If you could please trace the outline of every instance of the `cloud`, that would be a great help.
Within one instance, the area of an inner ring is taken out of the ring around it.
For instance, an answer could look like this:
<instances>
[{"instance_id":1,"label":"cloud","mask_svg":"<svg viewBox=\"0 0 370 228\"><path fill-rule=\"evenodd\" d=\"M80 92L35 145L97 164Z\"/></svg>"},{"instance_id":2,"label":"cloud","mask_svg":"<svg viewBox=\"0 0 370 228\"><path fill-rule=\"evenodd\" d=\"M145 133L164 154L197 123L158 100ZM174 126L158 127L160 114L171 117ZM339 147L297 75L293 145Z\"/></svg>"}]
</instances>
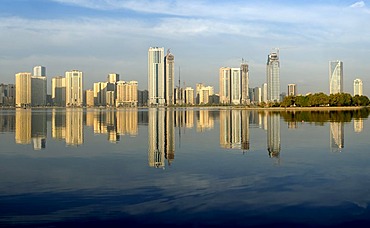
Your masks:
<instances>
[{"instance_id":1,"label":"cloud","mask_svg":"<svg viewBox=\"0 0 370 228\"><path fill-rule=\"evenodd\" d=\"M350 7L353 8L364 8L366 6L364 1L361 1L357 2L351 5Z\"/></svg>"}]
</instances>

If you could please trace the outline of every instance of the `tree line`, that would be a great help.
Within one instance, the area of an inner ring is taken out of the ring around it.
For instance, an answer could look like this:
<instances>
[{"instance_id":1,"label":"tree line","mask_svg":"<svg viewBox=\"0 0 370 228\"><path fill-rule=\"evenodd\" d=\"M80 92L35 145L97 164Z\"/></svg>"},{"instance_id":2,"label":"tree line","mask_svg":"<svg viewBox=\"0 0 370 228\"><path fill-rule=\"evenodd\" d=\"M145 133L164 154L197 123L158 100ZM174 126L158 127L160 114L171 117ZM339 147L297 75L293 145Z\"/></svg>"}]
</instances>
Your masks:
<instances>
[{"instance_id":1,"label":"tree line","mask_svg":"<svg viewBox=\"0 0 370 228\"><path fill-rule=\"evenodd\" d=\"M286 96L280 104L281 107L312 107L329 106L333 107L350 106L366 106L370 105L370 99L366 96L361 96L357 95L353 96L347 93L342 93L332 94L328 95L321 92L321 93L310 94L305 96L300 95L298 96Z\"/></svg>"}]
</instances>

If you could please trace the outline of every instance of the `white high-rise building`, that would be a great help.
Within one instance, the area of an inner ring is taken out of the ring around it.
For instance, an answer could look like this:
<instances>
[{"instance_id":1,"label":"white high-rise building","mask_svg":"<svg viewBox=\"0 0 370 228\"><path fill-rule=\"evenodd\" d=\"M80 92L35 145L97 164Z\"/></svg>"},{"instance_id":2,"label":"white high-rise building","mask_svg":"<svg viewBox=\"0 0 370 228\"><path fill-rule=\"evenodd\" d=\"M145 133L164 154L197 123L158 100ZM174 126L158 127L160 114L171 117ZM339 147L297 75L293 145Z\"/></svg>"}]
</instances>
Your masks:
<instances>
[{"instance_id":1,"label":"white high-rise building","mask_svg":"<svg viewBox=\"0 0 370 228\"><path fill-rule=\"evenodd\" d=\"M278 53L274 52L273 52L268 55L268 57L266 70L267 74L267 100L273 102L279 102L280 100L280 66L279 57Z\"/></svg>"},{"instance_id":2,"label":"white high-rise building","mask_svg":"<svg viewBox=\"0 0 370 228\"><path fill-rule=\"evenodd\" d=\"M47 80L45 76L31 76L31 102L32 106L44 106L46 105L47 89Z\"/></svg>"},{"instance_id":3,"label":"white high-rise building","mask_svg":"<svg viewBox=\"0 0 370 228\"><path fill-rule=\"evenodd\" d=\"M33 69L33 76L46 76L46 68L43 66L35 66Z\"/></svg>"},{"instance_id":4,"label":"white high-rise building","mask_svg":"<svg viewBox=\"0 0 370 228\"><path fill-rule=\"evenodd\" d=\"M354 96L357 95L362 96L363 94L363 84L361 79L355 79L354 82Z\"/></svg>"},{"instance_id":5,"label":"white high-rise building","mask_svg":"<svg viewBox=\"0 0 370 228\"><path fill-rule=\"evenodd\" d=\"M330 61L329 64L329 80L330 90L330 94L342 93L343 91L343 62L342 62L338 60L336 61Z\"/></svg>"},{"instance_id":6,"label":"white high-rise building","mask_svg":"<svg viewBox=\"0 0 370 228\"><path fill-rule=\"evenodd\" d=\"M166 104L169 105L173 105L174 103L174 89L175 69L174 56L168 49L168 51L165 58L165 94Z\"/></svg>"},{"instance_id":7,"label":"white high-rise building","mask_svg":"<svg viewBox=\"0 0 370 228\"><path fill-rule=\"evenodd\" d=\"M249 75L248 64L242 62L240 68L236 68L224 67L220 68L219 73L219 81L220 89L219 93L220 99L220 103L227 104L247 104L249 100L249 93L248 88L249 84Z\"/></svg>"},{"instance_id":8,"label":"white high-rise building","mask_svg":"<svg viewBox=\"0 0 370 228\"><path fill-rule=\"evenodd\" d=\"M165 86L164 61L164 48L150 47L148 51L148 88L149 94L148 105L159 105L161 106L165 104Z\"/></svg>"},{"instance_id":9,"label":"white high-rise building","mask_svg":"<svg viewBox=\"0 0 370 228\"><path fill-rule=\"evenodd\" d=\"M97 82L93 84L94 96L94 100L95 106L105 106L106 104L106 100L107 84L109 83L105 82Z\"/></svg>"},{"instance_id":10,"label":"white high-rise building","mask_svg":"<svg viewBox=\"0 0 370 228\"><path fill-rule=\"evenodd\" d=\"M288 84L288 91L287 95L290 96L296 96L297 94L296 84Z\"/></svg>"},{"instance_id":11,"label":"white high-rise building","mask_svg":"<svg viewBox=\"0 0 370 228\"><path fill-rule=\"evenodd\" d=\"M263 83L262 86L262 101L266 103L268 102L267 95L267 89L268 91L267 83Z\"/></svg>"},{"instance_id":12,"label":"white high-rise building","mask_svg":"<svg viewBox=\"0 0 370 228\"><path fill-rule=\"evenodd\" d=\"M31 104L31 73L24 72L26 73L17 73L15 76L15 86L16 94L15 103L16 107L29 107Z\"/></svg>"},{"instance_id":13,"label":"white high-rise building","mask_svg":"<svg viewBox=\"0 0 370 228\"><path fill-rule=\"evenodd\" d=\"M72 70L65 73L66 87L66 106L69 107L73 106L82 107L83 105L83 73L80 71L76 70Z\"/></svg>"}]
</instances>

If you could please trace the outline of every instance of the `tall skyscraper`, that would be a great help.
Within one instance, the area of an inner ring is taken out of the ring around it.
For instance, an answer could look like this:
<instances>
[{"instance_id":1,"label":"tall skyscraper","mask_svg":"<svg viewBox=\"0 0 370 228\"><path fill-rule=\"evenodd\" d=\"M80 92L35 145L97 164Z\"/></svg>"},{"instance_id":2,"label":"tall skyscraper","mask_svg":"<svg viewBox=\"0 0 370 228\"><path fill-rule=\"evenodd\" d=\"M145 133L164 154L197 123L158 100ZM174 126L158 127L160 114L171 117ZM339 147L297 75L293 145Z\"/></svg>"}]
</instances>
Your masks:
<instances>
[{"instance_id":1,"label":"tall skyscraper","mask_svg":"<svg viewBox=\"0 0 370 228\"><path fill-rule=\"evenodd\" d=\"M219 93L220 97L220 103L227 104L247 104L249 97L248 84L249 79L249 75L248 64L242 62L240 68L221 67L219 71L219 81L220 89Z\"/></svg>"},{"instance_id":2,"label":"tall skyscraper","mask_svg":"<svg viewBox=\"0 0 370 228\"><path fill-rule=\"evenodd\" d=\"M66 87L66 106L68 107L75 106L82 107L83 105L83 74L81 71L75 70L70 71L65 73Z\"/></svg>"},{"instance_id":3,"label":"tall skyscraper","mask_svg":"<svg viewBox=\"0 0 370 228\"><path fill-rule=\"evenodd\" d=\"M33 76L46 76L46 68L43 66L35 66L33 69Z\"/></svg>"},{"instance_id":4,"label":"tall skyscraper","mask_svg":"<svg viewBox=\"0 0 370 228\"><path fill-rule=\"evenodd\" d=\"M330 90L330 94L342 93L343 91L343 62L342 62L338 60L336 61L330 61L329 64L329 80Z\"/></svg>"},{"instance_id":5,"label":"tall skyscraper","mask_svg":"<svg viewBox=\"0 0 370 228\"><path fill-rule=\"evenodd\" d=\"M47 102L46 103L47 91L47 78L44 76L31 76L31 103L33 107L38 106L45 106Z\"/></svg>"},{"instance_id":6,"label":"tall skyscraper","mask_svg":"<svg viewBox=\"0 0 370 228\"><path fill-rule=\"evenodd\" d=\"M230 80L231 68L227 67L221 67L219 70L219 89L220 103L223 104L229 104L230 102Z\"/></svg>"},{"instance_id":7,"label":"tall skyscraper","mask_svg":"<svg viewBox=\"0 0 370 228\"><path fill-rule=\"evenodd\" d=\"M296 96L297 94L297 89L296 84L288 84L288 91L287 95L290 96Z\"/></svg>"},{"instance_id":8,"label":"tall skyscraper","mask_svg":"<svg viewBox=\"0 0 370 228\"><path fill-rule=\"evenodd\" d=\"M168 49L165 59L165 94L166 104L169 105L173 105L174 103L174 83L175 69L174 56Z\"/></svg>"},{"instance_id":9,"label":"tall skyscraper","mask_svg":"<svg viewBox=\"0 0 370 228\"><path fill-rule=\"evenodd\" d=\"M66 105L66 78L62 76L52 77L52 96L53 104L56 106L62 107Z\"/></svg>"},{"instance_id":10,"label":"tall skyscraper","mask_svg":"<svg viewBox=\"0 0 370 228\"><path fill-rule=\"evenodd\" d=\"M361 79L355 79L354 82L354 96L357 95L362 96L363 94L363 84Z\"/></svg>"},{"instance_id":11,"label":"tall skyscraper","mask_svg":"<svg viewBox=\"0 0 370 228\"><path fill-rule=\"evenodd\" d=\"M29 107L31 104L31 73L18 73L15 75L16 89L16 107Z\"/></svg>"},{"instance_id":12,"label":"tall skyscraper","mask_svg":"<svg viewBox=\"0 0 370 228\"><path fill-rule=\"evenodd\" d=\"M268 55L268 57L266 70L267 74L267 100L273 102L279 102L280 100L280 67L279 56L277 52L273 52Z\"/></svg>"},{"instance_id":13,"label":"tall skyscraper","mask_svg":"<svg viewBox=\"0 0 370 228\"><path fill-rule=\"evenodd\" d=\"M152 47L150 47L148 53L148 84L149 98L148 105L164 105L165 103L165 86L164 63L164 48Z\"/></svg>"},{"instance_id":14,"label":"tall skyscraper","mask_svg":"<svg viewBox=\"0 0 370 228\"><path fill-rule=\"evenodd\" d=\"M241 71L241 102L242 104L246 104L248 103L249 95L249 68L248 64L244 63L242 63L240 67Z\"/></svg>"}]
</instances>

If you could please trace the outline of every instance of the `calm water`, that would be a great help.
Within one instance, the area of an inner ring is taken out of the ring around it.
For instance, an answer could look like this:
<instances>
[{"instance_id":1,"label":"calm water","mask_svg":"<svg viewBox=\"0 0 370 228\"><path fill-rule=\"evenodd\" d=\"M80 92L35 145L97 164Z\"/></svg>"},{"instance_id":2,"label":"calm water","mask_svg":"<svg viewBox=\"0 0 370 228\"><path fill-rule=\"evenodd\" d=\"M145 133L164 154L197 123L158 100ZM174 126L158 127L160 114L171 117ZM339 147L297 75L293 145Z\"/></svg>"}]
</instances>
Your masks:
<instances>
[{"instance_id":1,"label":"calm water","mask_svg":"<svg viewBox=\"0 0 370 228\"><path fill-rule=\"evenodd\" d=\"M0 225L66 226L77 225L148 225L219 226L288 225L362 225L370 223L370 134L369 111L341 112L264 112L220 109L154 109L96 110L71 109L25 110L0 110Z\"/></svg>"}]
</instances>

